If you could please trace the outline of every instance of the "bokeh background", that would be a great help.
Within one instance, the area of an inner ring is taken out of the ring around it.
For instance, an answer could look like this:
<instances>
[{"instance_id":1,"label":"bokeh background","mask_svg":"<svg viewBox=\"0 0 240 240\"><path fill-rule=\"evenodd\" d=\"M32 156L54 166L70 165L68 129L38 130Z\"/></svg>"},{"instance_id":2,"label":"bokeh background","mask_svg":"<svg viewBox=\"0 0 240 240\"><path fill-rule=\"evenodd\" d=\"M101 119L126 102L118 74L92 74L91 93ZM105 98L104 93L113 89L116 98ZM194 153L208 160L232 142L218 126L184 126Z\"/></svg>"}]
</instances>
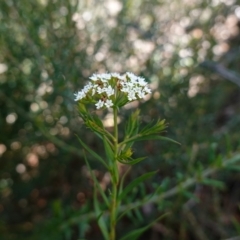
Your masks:
<instances>
[{"instance_id":1,"label":"bokeh background","mask_svg":"<svg viewBox=\"0 0 240 240\"><path fill-rule=\"evenodd\" d=\"M168 129L165 135L181 143L181 147L172 143L150 141L134 145L135 156L148 156L147 160L133 167L127 178L128 182L147 171L159 170L155 177L139 186L125 202L137 201L161 185L164 192L191 177L208 169L214 161L240 154L240 0L145 0L104 0L0 0L0 240L50 240L101 239L99 230L93 217L92 194L92 181L83 159L81 147L77 140L75 133L97 152L102 153L102 143L83 124L78 114L73 94L82 87L93 73L130 71L146 78L153 90L152 96L140 104L136 102L121 112L121 128L133 109L140 105L143 124L158 118L167 119ZM119 235L150 223L156 217L167 212L172 213L155 224L138 239L156 240L195 239L200 240L229 239L240 235L240 182L239 167L236 162L235 168L218 171L211 175L213 181L208 184L195 184L188 189L181 189L174 195L153 204L148 204L122 219L118 228ZM108 175L99 164L88 156L92 167L103 188L108 189ZM101 117L107 127L111 127L108 113L102 112Z\"/></svg>"}]
</instances>

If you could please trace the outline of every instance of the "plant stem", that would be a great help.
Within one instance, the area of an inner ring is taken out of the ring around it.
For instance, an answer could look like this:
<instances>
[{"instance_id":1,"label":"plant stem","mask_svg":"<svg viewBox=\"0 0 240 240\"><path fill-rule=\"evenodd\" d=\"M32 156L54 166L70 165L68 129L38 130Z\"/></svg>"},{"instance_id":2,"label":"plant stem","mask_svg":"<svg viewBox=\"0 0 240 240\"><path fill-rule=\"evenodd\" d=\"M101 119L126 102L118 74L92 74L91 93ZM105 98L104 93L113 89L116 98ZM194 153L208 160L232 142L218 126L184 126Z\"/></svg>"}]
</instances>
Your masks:
<instances>
[{"instance_id":1,"label":"plant stem","mask_svg":"<svg viewBox=\"0 0 240 240\"><path fill-rule=\"evenodd\" d=\"M117 117L118 113L117 108L113 108L114 114L114 158L112 164L113 169L112 170L111 174L113 175L111 176L112 182L112 196L111 194L112 200L110 208L110 240L115 240L116 238L116 226L117 212L118 204L117 199L118 191L117 186L118 188L119 175L117 163L118 149L118 128Z\"/></svg>"}]
</instances>

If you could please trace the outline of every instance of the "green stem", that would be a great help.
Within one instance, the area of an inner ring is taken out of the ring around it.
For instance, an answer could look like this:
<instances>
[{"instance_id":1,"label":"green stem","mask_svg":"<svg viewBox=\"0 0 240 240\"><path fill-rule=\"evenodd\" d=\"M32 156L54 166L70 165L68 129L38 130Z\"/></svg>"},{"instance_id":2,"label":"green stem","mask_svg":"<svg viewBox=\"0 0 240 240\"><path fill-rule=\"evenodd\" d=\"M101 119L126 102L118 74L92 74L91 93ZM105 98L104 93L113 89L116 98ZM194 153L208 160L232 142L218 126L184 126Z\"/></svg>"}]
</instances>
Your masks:
<instances>
[{"instance_id":1,"label":"green stem","mask_svg":"<svg viewBox=\"0 0 240 240\"><path fill-rule=\"evenodd\" d=\"M117 215L118 201L117 203L118 188L117 190L119 179L119 175L117 163L118 149L118 125L117 120L118 112L116 107L113 109L114 113L114 158L112 164L113 169L112 170L111 174L113 175L111 176L112 182L112 196L111 194L112 199L110 209L110 240L115 240L116 238L116 223Z\"/></svg>"}]
</instances>

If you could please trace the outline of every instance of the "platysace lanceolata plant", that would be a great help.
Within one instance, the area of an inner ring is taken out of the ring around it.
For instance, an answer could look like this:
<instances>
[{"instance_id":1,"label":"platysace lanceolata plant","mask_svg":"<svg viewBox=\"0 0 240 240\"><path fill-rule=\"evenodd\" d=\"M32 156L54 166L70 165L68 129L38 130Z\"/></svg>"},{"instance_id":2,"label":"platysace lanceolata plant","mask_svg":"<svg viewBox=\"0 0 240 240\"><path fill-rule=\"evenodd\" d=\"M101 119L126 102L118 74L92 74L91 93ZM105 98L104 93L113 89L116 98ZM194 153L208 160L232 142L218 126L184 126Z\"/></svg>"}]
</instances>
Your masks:
<instances>
[{"instance_id":1,"label":"platysace lanceolata plant","mask_svg":"<svg viewBox=\"0 0 240 240\"><path fill-rule=\"evenodd\" d=\"M143 77L136 76L132 73L127 72L124 76L117 73L93 74L90 78L90 82L80 91L75 94L75 101L78 101L79 112L86 126L90 128L96 135L102 139L105 151L105 159L95 152L80 139L79 140L83 147L99 161L105 166L111 177L111 182L110 191L104 192L91 170L89 163L86 161L91 173L95 185L94 192L94 206L97 220L105 240L116 240L116 229L117 221L124 215L120 211L120 207L126 196L139 184L156 173L156 171L144 174L136 179L126 187L124 189L124 177L120 178L118 163L133 165L145 159L145 157L141 157L136 159L132 158L133 152L132 147L135 142L145 140L172 140L159 135L166 127L164 120L160 121L152 122L141 128L140 125L139 115L140 111L138 109L133 112L127 121L125 129L125 133L123 138L120 142L118 131L118 115L120 108L132 101L143 99L146 95L151 94L151 90ZM97 115L90 112L86 109L87 104L94 104L97 109L113 109L113 132L107 130L104 126L101 120ZM146 227L134 231L121 238L122 240L135 239L146 229ZM104 200L105 208L99 203L96 194L97 188Z\"/></svg>"}]
</instances>

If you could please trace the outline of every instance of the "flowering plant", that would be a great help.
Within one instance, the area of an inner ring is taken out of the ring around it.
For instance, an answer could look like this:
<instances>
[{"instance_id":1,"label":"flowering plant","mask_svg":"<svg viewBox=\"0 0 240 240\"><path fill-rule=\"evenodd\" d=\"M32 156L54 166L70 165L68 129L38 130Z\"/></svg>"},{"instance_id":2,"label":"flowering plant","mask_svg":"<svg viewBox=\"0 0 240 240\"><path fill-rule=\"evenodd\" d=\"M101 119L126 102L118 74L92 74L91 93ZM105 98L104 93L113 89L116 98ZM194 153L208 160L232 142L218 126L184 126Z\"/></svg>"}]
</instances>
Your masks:
<instances>
[{"instance_id":1,"label":"flowering plant","mask_svg":"<svg viewBox=\"0 0 240 240\"><path fill-rule=\"evenodd\" d=\"M124 176L120 178L119 163L124 164L133 165L145 159L145 157L135 158L132 157L133 153L132 146L136 141L148 140L152 139L157 140L163 140L174 141L168 138L159 135L166 127L165 120L159 120L155 123L151 123L141 128L139 118L140 111L138 109L132 113L126 124L125 133L123 138L120 142L118 131L118 113L121 107L132 101L143 99L146 95L151 93L151 90L143 77L136 76L132 73L127 72L124 76L117 73L93 74L90 78L90 82L80 91L75 94L75 101L78 101L79 107L79 112L86 126L90 128L96 135L102 139L105 151L106 159L96 153L80 139L79 140L84 148L106 167L106 169L110 174L111 182L110 195L103 191L91 170L89 163L86 161L91 173L95 186L95 193L97 188L100 193L108 209L109 219L102 209L101 211L100 205L95 194L94 204L96 215L98 223L103 235L106 240L116 240L116 226L117 222L123 215L119 216L119 210L122 201L126 195L130 193L132 189L145 180L154 175L156 171L144 174L136 179L126 187L124 189ZM113 132L107 130L98 116L88 112L85 105L90 103L95 104L96 109L100 109L113 108ZM136 239L146 228L139 229L128 234L120 239Z\"/></svg>"}]
</instances>

